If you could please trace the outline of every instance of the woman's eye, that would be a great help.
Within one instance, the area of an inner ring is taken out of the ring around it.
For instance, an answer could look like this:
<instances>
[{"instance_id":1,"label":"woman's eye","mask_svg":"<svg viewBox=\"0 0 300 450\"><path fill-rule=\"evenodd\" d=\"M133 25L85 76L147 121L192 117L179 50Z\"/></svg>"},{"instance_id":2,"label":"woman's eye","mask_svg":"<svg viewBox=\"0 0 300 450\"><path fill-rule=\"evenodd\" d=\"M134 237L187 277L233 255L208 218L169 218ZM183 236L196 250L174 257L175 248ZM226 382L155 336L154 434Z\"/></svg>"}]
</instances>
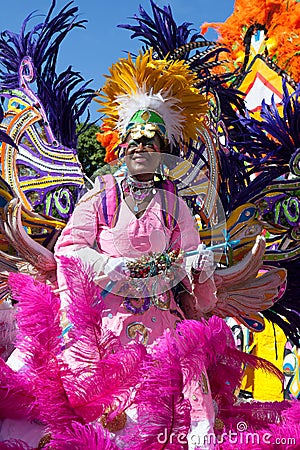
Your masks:
<instances>
[{"instance_id":1,"label":"woman's eye","mask_svg":"<svg viewBox=\"0 0 300 450\"><path fill-rule=\"evenodd\" d=\"M129 143L127 148L129 149L133 149L137 147L137 143L133 142L131 142Z\"/></svg>"},{"instance_id":2,"label":"woman's eye","mask_svg":"<svg viewBox=\"0 0 300 450\"><path fill-rule=\"evenodd\" d=\"M146 149L147 150L148 148L149 151L155 149L156 147L155 143L153 141L145 142L141 142L129 141L128 145L127 146L127 150L133 150L137 148L142 144L142 148Z\"/></svg>"},{"instance_id":3,"label":"woman's eye","mask_svg":"<svg viewBox=\"0 0 300 450\"><path fill-rule=\"evenodd\" d=\"M153 142L148 142L146 143L145 143L144 147L151 149L154 149L155 147Z\"/></svg>"}]
</instances>

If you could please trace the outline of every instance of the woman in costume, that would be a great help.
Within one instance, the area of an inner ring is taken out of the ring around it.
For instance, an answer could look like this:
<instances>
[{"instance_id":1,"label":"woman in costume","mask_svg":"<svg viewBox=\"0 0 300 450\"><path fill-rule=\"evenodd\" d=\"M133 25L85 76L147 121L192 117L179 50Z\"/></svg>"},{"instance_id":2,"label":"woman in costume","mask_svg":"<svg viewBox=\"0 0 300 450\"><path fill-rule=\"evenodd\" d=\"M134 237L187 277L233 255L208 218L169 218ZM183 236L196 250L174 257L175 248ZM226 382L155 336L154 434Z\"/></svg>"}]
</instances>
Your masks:
<instances>
[{"instance_id":1,"label":"woman in costume","mask_svg":"<svg viewBox=\"0 0 300 450\"><path fill-rule=\"evenodd\" d=\"M112 121L121 135L117 151L122 153L126 165L125 176L104 175L97 180L94 188L81 199L56 245L55 253L58 264L58 279L63 303L67 314L68 306L68 274L64 272L64 257L71 256L78 258L89 266L94 275L94 282L101 286L104 308L102 318L103 329L111 331L119 336L123 346L135 340L145 345L150 352L154 350L158 338L167 330L175 330L178 322L191 312L191 307L197 310L199 318L213 309L217 300L213 278L213 253L201 246L196 223L184 201L176 195L174 184L163 177L161 168L174 139L194 137L201 124L205 110L205 100L193 86L194 77L183 64L154 60L151 52L138 57L135 64L129 58L114 65L103 91L103 109L107 113L106 126ZM184 389L184 394L191 404L191 421L194 432L203 435L213 433L214 411L206 373L204 368ZM131 86L127 92L126 83ZM193 107L197 102L197 112ZM125 82L120 85L121 77Z\"/></svg>"},{"instance_id":2,"label":"woman in costume","mask_svg":"<svg viewBox=\"0 0 300 450\"><path fill-rule=\"evenodd\" d=\"M201 245L198 231L187 205L177 196L174 185L165 175L174 142L196 140L202 127L207 107L204 98L194 86L195 76L182 61L153 60L151 50L132 62L131 58L121 60L113 66L103 91L102 108L106 115L105 127L118 131L119 138L115 146L126 165L125 175L105 175L97 179L94 188L83 196L57 242L55 252L58 268L60 300L52 288L29 277L16 274L10 278L14 298L18 300L19 349L25 356L25 364L18 373L3 365L7 387L3 393L7 404L17 403L21 412L17 417L12 413L14 429L9 418L2 423L3 439L22 437L14 431L20 429L19 418L35 443L41 438L55 448L72 448L72 442L80 442L83 448L105 448L104 440L108 448L161 448L173 442L177 448L214 448L215 409L211 391L218 404L225 409L234 402L234 391L239 381L244 355L235 349L231 332L222 319L208 316L227 308L226 284L234 285L233 276L244 283L250 277L252 285L264 249L262 238L242 263L237 273L230 268L224 283L218 281L223 290L217 299L213 276L213 254ZM283 278L276 275L268 283L273 299ZM265 299L265 286L257 301ZM234 297L230 296L231 304L234 309ZM108 437L103 429L111 431Z\"/></svg>"},{"instance_id":3,"label":"woman in costume","mask_svg":"<svg viewBox=\"0 0 300 450\"><path fill-rule=\"evenodd\" d=\"M124 155L127 171L125 177L104 176L97 181L94 189L82 199L56 247L60 288L64 309L70 322L62 332L58 321L60 301L50 288L30 278L16 275L11 278L14 298L19 299L19 320L21 351L27 353L26 364L19 373L11 372L7 366L3 367L5 386L2 395L2 410L9 403L19 405L17 412L42 424L41 434L47 432L51 448L75 448L79 440L83 449L116 448L111 442L101 445L103 426L111 430L119 448L126 446L137 449L163 448L172 443L178 444L177 448L187 448L186 437L189 431L189 447L204 447L197 437L211 433L214 417L206 368L219 361L217 369L209 374L214 395L221 407L223 399L231 400L238 381L242 356L231 347L232 338L223 321L214 317L202 322L186 321L181 319L208 316L212 311L222 317L229 312L226 283L218 283L218 306L216 302L214 282L210 277L212 268L211 252L200 256L199 237L187 207L177 198L174 185L163 178L158 169L161 162L165 163L173 142L198 138L206 108L203 98L194 87L195 78L184 62L153 59L149 52L133 64L130 58L115 65L104 89L103 111L106 115L105 126L118 131L120 138L116 146ZM274 298L285 276L274 277L273 285L267 273L254 280L260 266L263 247L261 238L260 243L237 270L225 269L227 285L238 288L230 298L230 310L245 312L245 303L255 311L260 311L252 297L264 306ZM244 291L252 290L250 302L242 291L244 305L241 304L241 282ZM62 339L69 329L65 352L61 351ZM101 297L92 289L100 285ZM113 345L116 336L121 346ZM74 291L80 287L76 302Z\"/></svg>"}]
</instances>

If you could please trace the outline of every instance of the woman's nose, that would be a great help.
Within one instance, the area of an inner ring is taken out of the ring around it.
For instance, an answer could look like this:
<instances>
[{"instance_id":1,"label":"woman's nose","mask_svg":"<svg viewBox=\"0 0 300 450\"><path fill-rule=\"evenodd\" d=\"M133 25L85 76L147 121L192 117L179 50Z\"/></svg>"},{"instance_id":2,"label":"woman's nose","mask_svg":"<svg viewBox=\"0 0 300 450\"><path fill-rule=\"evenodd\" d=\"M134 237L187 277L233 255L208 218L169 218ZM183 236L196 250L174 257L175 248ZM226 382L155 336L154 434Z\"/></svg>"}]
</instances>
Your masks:
<instances>
[{"instance_id":1,"label":"woman's nose","mask_svg":"<svg viewBox=\"0 0 300 450\"><path fill-rule=\"evenodd\" d=\"M136 148L138 149L136 150L142 150L146 147L145 146L141 141L140 144L139 142Z\"/></svg>"}]
</instances>

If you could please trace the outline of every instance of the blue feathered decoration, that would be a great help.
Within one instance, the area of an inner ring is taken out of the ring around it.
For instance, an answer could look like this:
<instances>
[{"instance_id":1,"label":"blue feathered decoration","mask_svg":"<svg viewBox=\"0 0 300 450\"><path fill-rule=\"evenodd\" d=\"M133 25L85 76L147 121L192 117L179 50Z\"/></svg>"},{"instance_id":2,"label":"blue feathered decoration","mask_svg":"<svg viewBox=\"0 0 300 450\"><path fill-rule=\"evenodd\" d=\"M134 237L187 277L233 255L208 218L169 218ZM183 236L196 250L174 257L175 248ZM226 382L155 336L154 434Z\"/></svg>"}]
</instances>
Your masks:
<instances>
[{"instance_id":1,"label":"blue feathered decoration","mask_svg":"<svg viewBox=\"0 0 300 450\"><path fill-rule=\"evenodd\" d=\"M156 53L158 58L162 59L169 53L189 42L189 38L192 31L190 28L191 23L184 22L182 25L178 26L174 20L170 6L164 6L163 9L156 5L154 1L150 0L151 8L152 6L153 20L147 13L141 5L139 7L140 18L136 13L132 18L138 22L138 25L133 25L125 24L117 25L121 28L129 29L133 32L131 39L138 37L147 47L152 47ZM199 39L201 35L196 33L191 36L190 41L195 41Z\"/></svg>"},{"instance_id":2,"label":"blue feathered decoration","mask_svg":"<svg viewBox=\"0 0 300 450\"><path fill-rule=\"evenodd\" d=\"M226 112L222 111L223 118L227 125L229 152L225 155L220 155L222 167L228 167L228 173L221 170L222 179L226 182L227 189L221 192L222 202L225 196L229 198L231 210L247 202L252 201L260 195L261 191L267 187L271 182L281 176L286 175L290 172L291 159L300 146L300 116L299 87L292 96L288 92L285 80L283 80L283 115L281 116L273 98L270 106L263 100L261 111L261 120L256 120L240 107L238 114L232 115L226 121ZM230 179L237 181L237 166L241 169L240 178L242 182L235 185L230 183ZM224 98L219 102L224 105ZM229 103L225 103L227 109Z\"/></svg>"},{"instance_id":3,"label":"blue feathered decoration","mask_svg":"<svg viewBox=\"0 0 300 450\"><path fill-rule=\"evenodd\" d=\"M37 94L46 111L51 128L59 141L64 145L74 148L77 142L76 132L76 122L86 109L94 96L94 90L87 88L88 83L82 84L83 78L69 67L66 71L57 76L56 66L59 49L62 42L72 28L84 28L85 20L78 20L78 7L71 7L73 2L70 2L60 10L56 16L51 17L56 4L54 0L44 21L34 26L31 30L27 31L28 24L35 16L35 12L31 13L23 22L20 33L15 33L7 30L0 34L0 89L11 89L19 87L19 69L22 59L26 56L31 58L34 68Z\"/></svg>"},{"instance_id":4,"label":"blue feathered decoration","mask_svg":"<svg viewBox=\"0 0 300 450\"><path fill-rule=\"evenodd\" d=\"M300 347L300 303L298 294L299 290L299 279L300 261L299 259L295 261L286 261L276 264L278 267L284 267L287 271L287 283L285 292L282 298L274 304L272 308L262 312L262 313L265 318L278 325L297 347Z\"/></svg>"},{"instance_id":5,"label":"blue feathered decoration","mask_svg":"<svg viewBox=\"0 0 300 450\"><path fill-rule=\"evenodd\" d=\"M285 80L283 80L283 97L282 101L283 107L283 116L280 115L273 96L270 106L263 100L261 111L261 122L248 115L239 117L240 122L247 132L240 141L232 141L231 144L241 152L247 162L252 173L258 173L269 170L276 165L281 174L291 171L289 167L290 160L296 149L300 147L300 104L299 99L300 85L293 95L289 95Z\"/></svg>"},{"instance_id":6,"label":"blue feathered decoration","mask_svg":"<svg viewBox=\"0 0 300 450\"><path fill-rule=\"evenodd\" d=\"M159 59L167 58L170 59L185 59L193 71L197 72L199 78L199 82L204 81L211 76L210 69L223 63L219 58L219 54L227 50L215 43L208 41L199 33L192 34L191 23L187 22L177 25L173 17L170 6L165 6L161 8L152 0L150 1L153 17L152 19L140 4L139 10L140 16L136 14L132 17L139 25L122 24L118 26L133 31L131 38L138 38L145 44L146 48L152 47L154 51L154 55ZM199 52L190 57L190 52L201 47L206 47L206 50Z\"/></svg>"}]
</instances>

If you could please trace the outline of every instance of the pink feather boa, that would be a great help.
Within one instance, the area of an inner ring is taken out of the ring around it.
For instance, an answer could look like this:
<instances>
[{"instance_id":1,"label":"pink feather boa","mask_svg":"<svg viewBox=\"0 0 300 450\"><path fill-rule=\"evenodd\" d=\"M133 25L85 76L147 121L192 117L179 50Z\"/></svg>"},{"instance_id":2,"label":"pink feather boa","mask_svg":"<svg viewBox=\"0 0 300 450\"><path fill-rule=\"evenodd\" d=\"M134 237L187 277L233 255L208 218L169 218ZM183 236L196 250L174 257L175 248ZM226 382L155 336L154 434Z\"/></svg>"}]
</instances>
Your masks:
<instances>
[{"instance_id":1,"label":"pink feather boa","mask_svg":"<svg viewBox=\"0 0 300 450\"><path fill-rule=\"evenodd\" d=\"M271 371L278 376L282 375L269 363L236 350L233 337L229 328L221 318L213 317L206 321L182 321L175 332L166 331L147 355L144 346L136 345L123 347L113 333L104 333L101 326L101 296L92 281L92 274L76 260L64 260L72 300L68 316L73 326L69 333L71 345L68 351L77 362L75 366L69 365L62 352L62 330L60 324L60 301L51 288L25 275L11 273L10 282L14 298L18 300L18 346L26 355L24 368L17 374L3 366L2 378L6 383L0 392L2 399L19 405L18 417L23 415L30 418L34 415L46 425L52 436L51 446L55 448L102 449L113 450L117 448L109 439L108 434L96 420L110 407L108 421L113 420L117 414L131 405L137 408L139 419L138 424L129 429L124 441L130 442L129 448L137 450L159 448L155 438L165 426L169 432L187 434L190 426L190 404L183 396L184 386L204 369L208 372L213 395L218 404L220 417L224 423L224 431L235 430L238 421L245 420L250 428L260 433L270 430L279 436L297 434L294 429L300 415L299 404L284 403L262 406L258 404L236 405L235 390L241 381L243 363ZM217 448L234 448L227 438ZM178 444L165 443L169 449L178 450L183 447ZM19 448L17 442L5 442L6 448ZM62 442L69 442L70 446L62 448ZM271 409L273 414L267 413Z\"/></svg>"}]
</instances>

